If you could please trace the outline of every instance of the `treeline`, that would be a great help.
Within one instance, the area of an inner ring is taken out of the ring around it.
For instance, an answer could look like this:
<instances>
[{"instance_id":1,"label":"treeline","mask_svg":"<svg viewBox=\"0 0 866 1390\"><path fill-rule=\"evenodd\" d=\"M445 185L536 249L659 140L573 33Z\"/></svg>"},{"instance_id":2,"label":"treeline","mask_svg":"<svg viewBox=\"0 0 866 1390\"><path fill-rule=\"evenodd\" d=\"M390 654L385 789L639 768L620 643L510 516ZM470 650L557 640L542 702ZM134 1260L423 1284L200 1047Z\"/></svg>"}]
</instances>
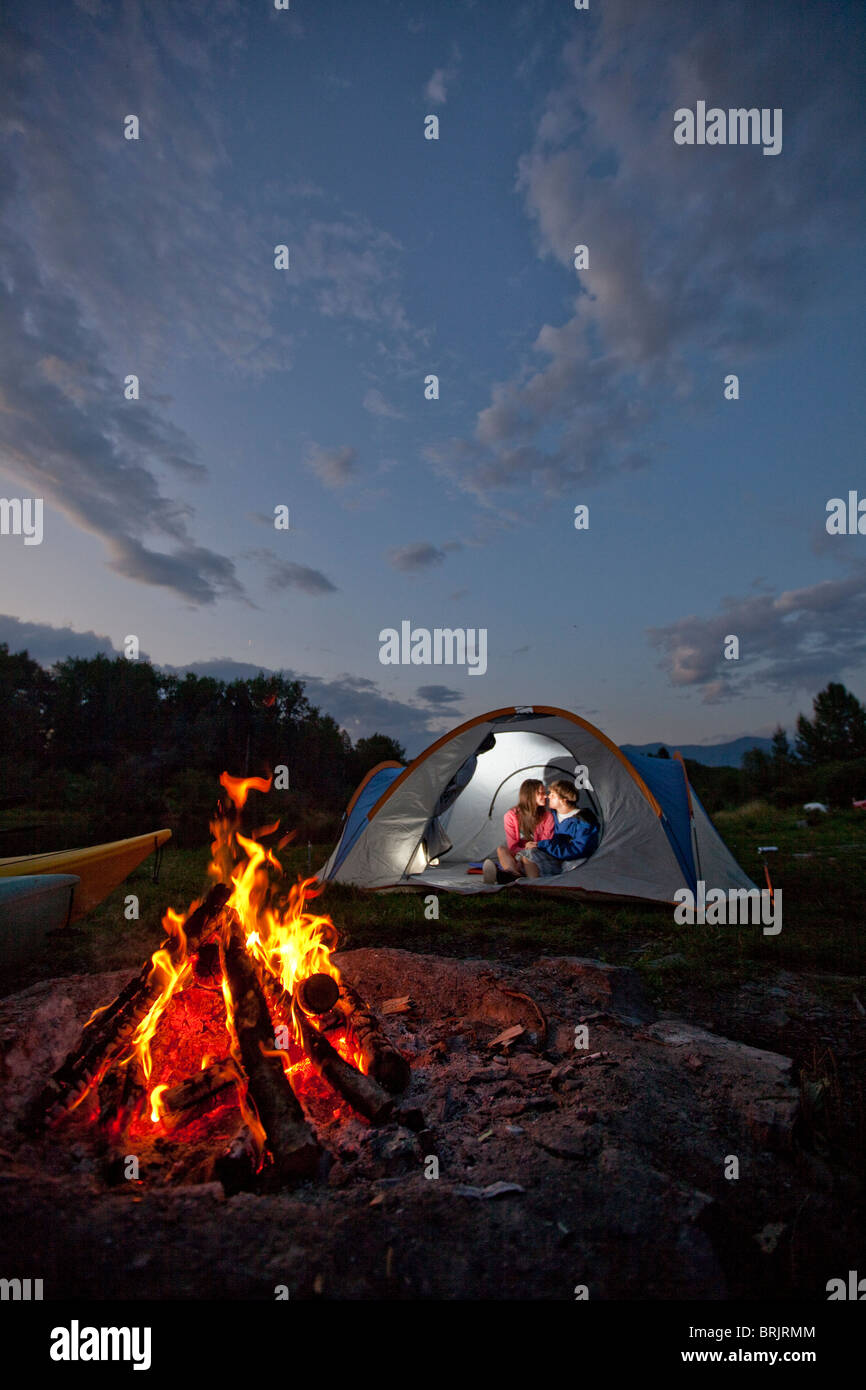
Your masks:
<instances>
[{"instance_id":1,"label":"treeline","mask_svg":"<svg viewBox=\"0 0 866 1390\"><path fill-rule=\"evenodd\" d=\"M708 812L731 809L751 800L763 799L780 808L800 806L809 801L819 801L837 809L851 809L852 799L866 799L866 708L842 684L830 682L813 700L813 717L798 716L795 739L792 745L783 727L774 731L770 752L755 748L744 755L740 768L711 767L686 759L689 779ZM660 749L656 756L669 756L667 749Z\"/></svg>"},{"instance_id":2,"label":"treeline","mask_svg":"<svg viewBox=\"0 0 866 1390\"><path fill-rule=\"evenodd\" d=\"M261 777L281 765L288 769L288 788L271 793L266 812L315 843L335 838L344 806L358 781L371 766L384 759L406 760L402 746L379 733L353 744L344 729L306 699L303 682L265 675L230 682L188 674L181 677L162 673L148 663L104 656L64 660L48 671L23 652L15 654L0 643L0 808L8 811L68 813L77 831L98 838L116 838L168 825L181 845L198 845L207 841L208 821L216 805L220 772ZM18 850L0 839L0 855ZM62 847L38 845L30 834L25 848Z\"/></svg>"},{"instance_id":3,"label":"treeline","mask_svg":"<svg viewBox=\"0 0 866 1390\"><path fill-rule=\"evenodd\" d=\"M300 841L327 842L337 839L343 808L368 768L388 758L406 762L405 750L391 737L377 733L354 744L334 719L308 702L302 682L271 675L227 682L210 677L166 675L145 662L102 656L67 659L46 670L24 652L15 654L0 643L0 855L36 851L136 834L167 825L180 845L203 845L219 792L218 775L265 776L281 765L288 770L288 788L272 791L263 814L296 831ZM748 751L740 768L714 768L686 760L691 782L710 814L761 797L782 808L817 799L845 809L866 795L866 710L842 684L830 683L814 700L812 720L800 715L793 747L783 729L776 729L770 752Z\"/></svg>"}]
</instances>

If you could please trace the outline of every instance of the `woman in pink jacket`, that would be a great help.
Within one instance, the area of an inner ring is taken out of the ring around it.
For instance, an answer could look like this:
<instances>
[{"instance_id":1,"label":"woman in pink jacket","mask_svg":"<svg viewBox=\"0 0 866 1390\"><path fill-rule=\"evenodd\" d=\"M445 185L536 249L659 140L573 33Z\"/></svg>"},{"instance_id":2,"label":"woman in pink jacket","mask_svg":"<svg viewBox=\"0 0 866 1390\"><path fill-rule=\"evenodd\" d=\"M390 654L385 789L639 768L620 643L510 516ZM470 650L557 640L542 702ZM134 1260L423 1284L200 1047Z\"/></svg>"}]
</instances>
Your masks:
<instances>
[{"instance_id":1,"label":"woman in pink jacket","mask_svg":"<svg viewBox=\"0 0 866 1390\"><path fill-rule=\"evenodd\" d=\"M521 785L517 805L506 812L504 818L506 845L499 846L497 852L498 864L491 858L485 859L483 867L483 878L486 883L500 883L512 881L516 876L509 868L517 852L526 848L527 842L534 842L551 837L555 830L554 816L547 806L547 791L543 782L535 779L527 779Z\"/></svg>"}]
</instances>

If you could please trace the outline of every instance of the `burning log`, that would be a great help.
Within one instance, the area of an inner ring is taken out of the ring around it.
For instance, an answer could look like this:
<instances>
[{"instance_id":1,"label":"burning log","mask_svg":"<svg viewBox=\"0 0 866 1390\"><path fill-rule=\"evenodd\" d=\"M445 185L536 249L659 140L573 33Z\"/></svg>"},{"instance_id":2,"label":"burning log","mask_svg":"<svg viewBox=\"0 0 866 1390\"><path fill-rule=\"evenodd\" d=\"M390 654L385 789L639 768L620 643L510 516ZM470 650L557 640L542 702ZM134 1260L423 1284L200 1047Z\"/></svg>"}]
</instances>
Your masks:
<instances>
[{"instance_id":1,"label":"burning log","mask_svg":"<svg viewBox=\"0 0 866 1390\"><path fill-rule=\"evenodd\" d=\"M393 1094L405 1090L409 1083L411 1072L409 1064L399 1051L392 1045L382 1031L377 1017L352 987L341 983L338 1008L350 1038L364 1059L368 1073Z\"/></svg>"},{"instance_id":2,"label":"burning log","mask_svg":"<svg viewBox=\"0 0 866 1390\"><path fill-rule=\"evenodd\" d=\"M232 912L229 916L228 940L221 941L221 960L231 1002L232 1020L241 1062L249 1084L248 1096L254 1104L265 1133L277 1176L281 1179L310 1176L317 1171L321 1150L289 1083L280 1058L273 1050L273 1027L262 988L253 963L246 950L240 921Z\"/></svg>"},{"instance_id":3,"label":"burning log","mask_svg":"<svg viewBox=\"0 0 866 1390\"><path fill-rule=\"evenodd\" d=\"M82 1099L105 1062L125 1045L150 1007L160 988L151 959L114 1000L85 1026L80 1041L50 1078L37 1103L37 1120L58 1118L73 1101ZM210 891L205 900L190 916L184 927L188 953L196 952L202 941L213 929L220 914L232 891L230 886L218 883ZM179 958L183 949L180 937L171 936L161 946L174 962Z\"/></svg>"},{"instance_id":4,"label":"burning log","mask_svg":"<svg viewBox=\"0 0 866 1390\"><path fill-rule=\"evenodd\" d=\"M164 1091L161 1096L161 1108L165 1115L176 1115L208 1098L239 1079L240 1074L237 1065L232 1058L224 1058L212 1064L195 1075Z\"/></svg>"},{"instance_id":5,"label":"burning log","mask_svg":"<svg viewBox=\"0 0 866 1390\"><path fill-rule=\"evenodd\" d=\"M99 1085L100 1114L97 1131L102 1170L106 1181L111 1186L116 1186L126 1179L129 1145L124 1141L128 1126L147 1103L147 1092L143 1083L137 1059L132 1058L127 1066L113 1068Z\"/></svg>"},{"instance_id":6,"label":"burning log","mask_svg":"<svg viewBox=\"0 0 866 1390\"><path fill-rule=\"evenodd\" d=\"M294 997L302 1010L307 1014L322 1015L329 1013L337 1003L340 991L338 983L332 976L322 973L315 973L302 980L296 987Z\"/></svg>"},{"instance_id":7,"label":"burning log","mask_svg":"<svg viewBox=\"0 0 866 1390\"><path fill-rule=\"evenodd\" d=\"M220 965L219 958L219 947L217 941L210 941L201 945L196 957L194 971L197 980L210 983L217 982L219 978Z\"/></svg>"},{"instance_id":8,"label":"burning log","mask_svg":"<svg viewBox=\"0 0 866 1390\"><path fill-rule=\"evenodd\" d=\"M297 1030L301 1046L318 1074L359 1113L376 1125L383 1123L393 1116L395 1107L393 1099L374 1077L365 1075L343 1058L319 1029L294 1002L309 980L329 980L340 991L332 977L323 975L309 977L298 986L294 997L285 990L273 974L266 971L260 976L260 981L276 1012L285 1019L292 1019ZM319 1001L327 1004L328 1012L335 996L333 992L323 987L318 996Z\"/></svg>"},{"instance_id":9,"label":"burning log","mask_svg":"<svg viewBox=\"0 0 866 1390\"><path fill-rule=\"evenodd\" d=\"M187 943L188 954L193 955L215 927L217 918L233 892L232 884L217 883L209 892L203 903L192 913L183 928ZM170 952L177 950L177 937L171 937L166 944Z\"/></svg>"},{"instance_id":10,"label":"burning log","mask_svg":"<svg viewBox=\"0 0 866 1390\"><path fill-rule=\"evenodd\" d=\"M213 1177L222 1183L226 1195L230 1196L247 1189L252 1185L258 1164L258 1151L250 1129L245 1123L235 1136L226 1151L215 1160L213 1167Z\"/></svg>"},{"instance_id":11,"label":"burning log","mask_svg":"<svg viewBox=\"0 0 866 1390\"><path fill-rule=\"evenodd\" d=\"M392 1117L395 1107L395 1100L372 1076L363 1074L342 1058L329 1041L304 1014L301 1009L295 1008L292 1014L305 1052L317 1073L359 1113L363 1115L375 1125L382 1124Z\"/></svg>"},{"instance_id":12,"label":"burning log","mask_svg":"<svg viewBox=\"0 0 866 1390\"><path fill-rule=\"evenodd\" d=\"M99 1115L100 1129L105 1128L109 1147L119 1141L126 1126L138 1109L145 1104L147 1095L137 1060L132 1058L126 1067L113 1068L100 1084L99 1091L100 1110Z\"/></svg>"}]
</instances>

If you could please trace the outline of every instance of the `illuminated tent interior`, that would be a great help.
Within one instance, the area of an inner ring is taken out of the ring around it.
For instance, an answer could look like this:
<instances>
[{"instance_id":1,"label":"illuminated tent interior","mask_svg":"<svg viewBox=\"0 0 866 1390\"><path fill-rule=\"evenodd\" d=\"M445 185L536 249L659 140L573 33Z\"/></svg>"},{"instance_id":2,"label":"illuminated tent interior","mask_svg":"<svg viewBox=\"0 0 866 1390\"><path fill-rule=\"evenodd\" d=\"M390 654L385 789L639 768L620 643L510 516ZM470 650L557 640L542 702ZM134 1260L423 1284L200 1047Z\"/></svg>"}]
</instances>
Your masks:
<instances>
[{"instance_id":1,"label":"illuminated tent interior","mask_svg":"<svg viewBox=\"0 0 866 1390\"><path fill-rule=\"evenodd\" d=\"M348 806L340 840L318 878L376 889L400 887L473 893L501 891L501 885L486 885L480 875L468 873L469 865L491 855L504 840L503 815L516 802L522 780L574 779L578 768L586 768L579 804L595 811L601 829L597 852L578 866L553 877L519 881L513 886L521 891L576 890L589 893L671 902L677 889L695 888L699 878L710 888L754 888L719 836L689 784L683 760L627 756L593 725L570 712L536 705L498 710L466 722L435 742L404 768L396 763L381 764L367 775Z\"/></svg>"}]
</instances>

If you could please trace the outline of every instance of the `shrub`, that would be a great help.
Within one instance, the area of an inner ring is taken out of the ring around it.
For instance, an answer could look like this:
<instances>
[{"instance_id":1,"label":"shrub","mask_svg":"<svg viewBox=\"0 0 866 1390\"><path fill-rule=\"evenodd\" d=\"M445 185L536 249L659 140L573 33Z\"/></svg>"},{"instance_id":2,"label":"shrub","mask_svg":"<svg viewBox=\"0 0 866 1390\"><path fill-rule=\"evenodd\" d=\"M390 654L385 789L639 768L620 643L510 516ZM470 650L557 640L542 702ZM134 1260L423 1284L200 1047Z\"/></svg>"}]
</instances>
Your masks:
<instances>
[{"instance_id":1,"label":"shrub","mask_svg":"<svg viewBox=\"0 0 866 1390\"><path fill-rule=\"evenodd\" d=\"M822 800L836 807L850 810L852 799L866 799L866 759L857 759L851 761L831 764L815 769L815 783L820 790L818 795L804 799Z\"/></svg>"}]
</instances>

